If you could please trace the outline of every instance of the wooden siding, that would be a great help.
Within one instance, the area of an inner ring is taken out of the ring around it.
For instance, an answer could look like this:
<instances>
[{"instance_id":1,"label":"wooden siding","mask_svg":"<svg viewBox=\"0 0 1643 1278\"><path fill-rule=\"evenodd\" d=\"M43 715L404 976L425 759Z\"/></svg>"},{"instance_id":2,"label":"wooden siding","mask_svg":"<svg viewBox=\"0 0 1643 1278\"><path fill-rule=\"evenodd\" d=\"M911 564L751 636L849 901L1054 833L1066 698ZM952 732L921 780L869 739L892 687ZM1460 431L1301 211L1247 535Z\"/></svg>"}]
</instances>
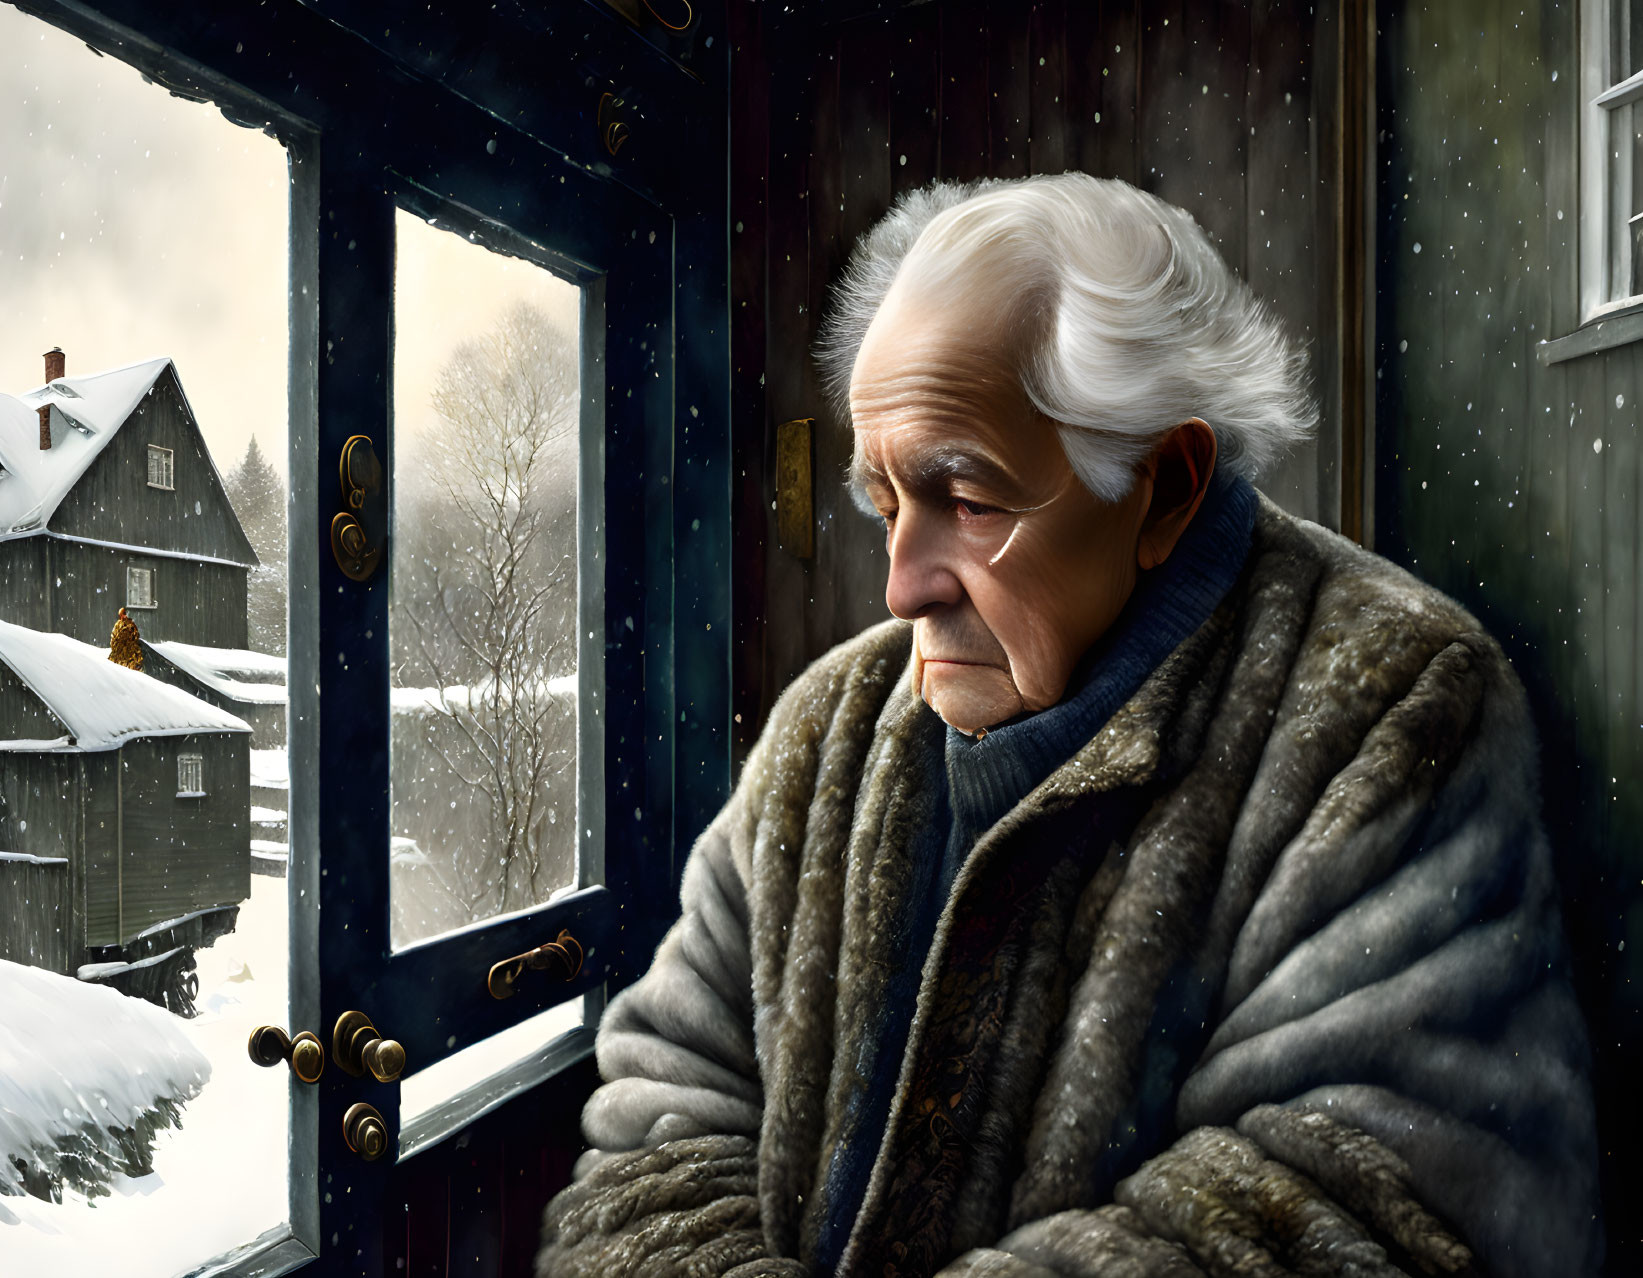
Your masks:
<instances>
[{"instance_id":1,"label":"wooden siding","mask_svg":"<svg viewBox=\"0 0 1643 1278\"><path fill-rule=\"evenodd\" d=\"M0 851L52 858L74 858L79 840L78 818L79 798L76 786L79 755L75 752L0 752Z\"/></svg>"},{"instance_id":2,"label":"wooden siding","mask_svg":"<svg viewBox=\"0 0 1643 1278\"><path fill-rule=\"evenodd\" d=\"M1611 1274L1643 1272L1643 1246L1623 1206L1637 1196L1636 1139L1643 1117L1636 1079L1643 1070L1643 679L1640 488L1643 343L1543 367L1537 345L1577 329L1578 123L1579 63L1575 4L1544 2L1513 10L1509 23L1490 0L1435 0L1382 7L1379 92L1377 383L1377 548L1464 602L1501 641L1528 688L1542 740L1543 790L1548 829L1558 860L1577 984L1594 1046Z\"/></svg>"},{"instance_id":3,"label":"wooden siding","mask_svg":"<svg viewBox=\"0 0 1643 1278\"><path fill-rule=\"evenodd\" d=\"M0 752L0 851L50 859L61 864L40 865L21 861L0 861L0 957L47 967L68 975L83 958L82 862L79 853L82 839L80 754L74 753Z\"/></svg>"},{"instance_id":4,"label":"wooden siding","mask_svg":"<svg viewBox=\"0 0 1643 1278\"><path fill-rule=\"evenodd\" d=\"M232 560L245 565L256 564L256 557L238 522L200 433L188 410L174 372L168 367L57 509L49 524L52 532ZM148 485L148 446L155 445L173 450L173 490L156 489Z\"/></svg>"},{"instance_id":5,"label":"wooden siding","mask_svg":"<svg viewBox=\"0 0 1643 1278\"><path fill-rule=\"evenodd\" d=\"M106 751L81 755L83 815L81 820L85 941L87 947L113 946L120 942L119 840L121 809L120 783L121 751Z\"/></svg>"},{"instance_id":6,"label":"wooden siding","mask_svg":"<svg viewBox=\"0 0 1643 1278\"><path fill-rule=\"evenodd\" d=\"M1075 169L1133 181L1194 213L1227 259L1310 346L1324 419L1318 442L1300 451L1261 486L1286 508L1333 525L1338 521L1335 251L1338 229L1330 179L1336 114L1334 68L1333 7L1274 0L1208 5L967 1L915 7L812 30L796 17L775 28L753 8L732 18L739 51L768 64L740 72L761 81L736 86L737 100L768 107L769 128L732 119L732 303L737 421L739 560L738 651L749 653L737 689L743 748L791 677L826 649L887 615L882 592L887 568L881 528L856 513L842 486L852 440L827 414L809 352L827 295L854 241L903 192L936 178L1025 175ZM778 548L774 524L774 431L779 422L816 416L816 556L803 562Z\"/></svg>"},{"instance_id":7,"label":"wooden siding","mask_svg":"<svg viewBox=\"0 0 1643 1278\"><path fill-rule=\"evenodd\" d=\"M7 665L0 664L0 741L51 740L68 735L68 729ZM7 762L27 753L15 751L0 751L0 787L8 773ZM22 850L8 847L0 838L0 850Z\"/></svg>"},{"instance_id":8,"label":"wooden siding","mask_svg":"<svg viewBox=\"0 0 1643 1278\"><path fill-rule=\"evenodd\" d=\"M44 864L0 859L0 960L44 968L66 975L72 973L81 954L73 942L71 911L71 870L66 862Z\"/></svg>"},{"instance_id":9,"label":"wooden siding","mask_svg":"<svg viewBox=\"0 0 1643 1278\"><path fill-rule=\"evenodd\" d=\"M51 629L53 581L50 569L48 540L40 536L0 541L0 620L39 630Z\"/></svg>"},{"instance_id":10,"label":"wooden siding","mask_svg":"<svg viewBox=\"0 0 1643 1278\"><path fill-rule=\"evenodd\" d=\"M249 764L245 734L144 739L121 748L120 866L120 941L127 944L145 928L201 908L237 904L249 897ZM178 755L186 752L204 755L204 798L178 798Z\"/></svg>"},{"instance_id":11,"label":"wooden siding","mask_svg":"<svg viewBox=\"0 0 1643 1278\"><path fill-rule=\"evenodd\" d=\"M119 608L126 604L127 567L147 567L153 570L155 607L129 609L142 637L151 641L172 640L217 647L245 648L248 642L247 569L237 565L149 555L138 552L50 539L52 619L48 628L106 648Z\"/></svg>"}]
</instances>

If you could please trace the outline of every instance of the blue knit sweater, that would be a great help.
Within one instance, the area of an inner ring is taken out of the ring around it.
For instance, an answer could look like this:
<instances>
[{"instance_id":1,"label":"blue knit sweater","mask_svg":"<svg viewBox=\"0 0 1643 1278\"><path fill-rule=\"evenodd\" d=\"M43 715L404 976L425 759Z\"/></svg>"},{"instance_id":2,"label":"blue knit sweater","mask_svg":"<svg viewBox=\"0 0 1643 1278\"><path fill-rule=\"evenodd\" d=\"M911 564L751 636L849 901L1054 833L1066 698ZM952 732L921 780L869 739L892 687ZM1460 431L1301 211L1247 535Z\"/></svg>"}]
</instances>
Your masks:
<instances>
[{"instance_id":1,"label":"blue knit sweater","mask_svg":"<svg viewBox=\"0 0 1643 1278\"><path fill-rule=\"evenodd\" d=\"M817 1253L819 1272L829 1273L840 1256L861 1203L886 1122L905 1050L914 997L938 918L962 864L979 837L1096 734L1170 652L1202 625L1234 584L1248 555L1257 504L1255 489L1243 478L1217 471L1195 516L1164 565L1142 574L1121 615L1078 664L1069 683L1070 695L1053 707L973 738L948 728L944 768L931 763L926 780L946 792L937 809L947 816L925 832L926 849L915 860L917 880L908 898L915 906L899 923L906 960L894 977L879 1031L871 1083L851 1108L849 1127L859 1138L840 1142L827 1171L832 1212L819 1233Z\"/></svg>"}]
</instances>

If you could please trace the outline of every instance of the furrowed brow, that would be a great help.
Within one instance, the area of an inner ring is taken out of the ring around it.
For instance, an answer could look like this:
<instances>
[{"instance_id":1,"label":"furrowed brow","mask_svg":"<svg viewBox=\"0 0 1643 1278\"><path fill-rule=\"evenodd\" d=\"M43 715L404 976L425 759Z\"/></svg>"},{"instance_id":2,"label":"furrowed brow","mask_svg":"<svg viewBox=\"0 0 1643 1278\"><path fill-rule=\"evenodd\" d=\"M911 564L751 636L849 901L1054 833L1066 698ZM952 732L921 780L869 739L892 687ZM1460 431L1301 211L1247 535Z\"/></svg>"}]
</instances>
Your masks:
<instances>
[{"instance_id":1,"label":"furrowed brow","mask_svg":"<svg viewBox=\"0 0 1643 1278\"><path fill-rule=\"evenodd\" d=\"M954 481L973 483L996 489L1010 486L1013 480L1004 467L987 457L959 449L937 451L919 459L908 476L909 485L926 492L943 492Z\"/></svg>"},{"instance_id":2,"label":"furrowed brow","mask_svg":"<svg viewBox=\"0 0 1643 1278\"><path fill-rule=\"evenodd\" d=\"M938 498L945 497L955 482L975 484L1002 493L1014 488L1013 478L1002 465L985 456L957 448L938 450L917 458L911 466L897 472L904 488L921 497ZM879 462L859 454L853 457L849 472L849 485L857 504L866 508L872 506L867 496L870 489L893 491L891 476Z\"/></svg>"}]
</instances>

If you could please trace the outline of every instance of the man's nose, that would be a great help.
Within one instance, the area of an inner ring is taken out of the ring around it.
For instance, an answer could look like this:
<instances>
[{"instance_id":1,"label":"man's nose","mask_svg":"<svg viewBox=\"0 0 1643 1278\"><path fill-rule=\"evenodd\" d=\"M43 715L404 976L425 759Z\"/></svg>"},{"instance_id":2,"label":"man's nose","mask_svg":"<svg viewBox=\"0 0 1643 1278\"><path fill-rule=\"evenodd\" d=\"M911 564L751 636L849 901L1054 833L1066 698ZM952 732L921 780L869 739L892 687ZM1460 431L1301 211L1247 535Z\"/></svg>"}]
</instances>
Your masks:
<instances>
[{"instance_id":1,"label":"man's nose","mask_svg":"<svg viewBox=\"0 0 1643 1278\"><path fill-rule=\"evenodd\" d=\"M904 620L915 620L940 608L957 603L963 596L963 587L954 569L946 536L932 519L903 509L889 536L890 569L886 589L886 603L892 614Z\"/></svg>"}]
</instances>

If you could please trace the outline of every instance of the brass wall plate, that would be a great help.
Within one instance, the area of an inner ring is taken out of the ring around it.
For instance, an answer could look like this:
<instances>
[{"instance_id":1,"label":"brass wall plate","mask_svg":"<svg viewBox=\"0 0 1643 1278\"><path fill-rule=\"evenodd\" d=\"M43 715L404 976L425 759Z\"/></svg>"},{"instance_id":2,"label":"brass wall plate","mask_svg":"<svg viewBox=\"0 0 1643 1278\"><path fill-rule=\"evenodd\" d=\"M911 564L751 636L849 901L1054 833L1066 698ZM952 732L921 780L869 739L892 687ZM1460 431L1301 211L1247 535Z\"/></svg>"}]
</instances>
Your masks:
<instances>
[{"instance_id":1,"label":"brass wall plate","mask_svg":"<svg viewBox=\"0 0 1643 1278\"><path fill-rule=\"evenodd\" d=\"M813 438L815 418L802 418L784 422L777 427L776 458L778 542L782 549L798 558L809 559L814 555Z\"/></svg>"}]
</instances>

